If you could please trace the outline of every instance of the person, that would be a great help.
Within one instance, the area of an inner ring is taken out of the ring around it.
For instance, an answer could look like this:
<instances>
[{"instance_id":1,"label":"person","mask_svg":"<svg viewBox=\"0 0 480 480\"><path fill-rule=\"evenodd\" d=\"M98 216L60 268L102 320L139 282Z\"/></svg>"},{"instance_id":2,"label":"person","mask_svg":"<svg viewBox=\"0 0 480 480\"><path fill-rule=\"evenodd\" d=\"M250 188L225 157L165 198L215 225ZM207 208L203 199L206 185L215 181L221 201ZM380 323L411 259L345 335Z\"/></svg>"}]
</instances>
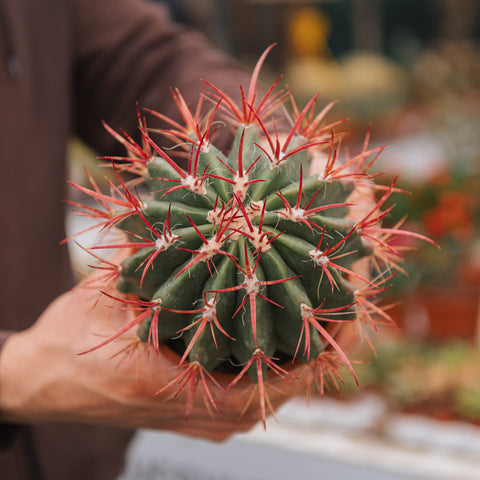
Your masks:
<instances>
[{"instance_id":1,"label":"person","mask_svg":"<svg viewBox=\"0 0 480 480\"><path fill-rule=\"evenodd\" d=\"M239 94L238 84L248 80L241 66L211 46L199 32L173 24L162 6L141 0L0 0L0 130L2 179L1 183L0 288L0 334L3 344L0 361L0 440L4 447L0 459L1 477L10 480L42 479L63 480L115 478L122 466L122 452L136 427L164 429L215 440L227 439L233 432L248 429L259 419L259 412L252 406L238 422L238 417L244 406L243 387L237 386L218 407L224 413L214 421L200 400L185 421L185 393L167 402L151 396L175 374L173 362L166 353L135 358L124 356L121 363L110 358L119 348L115 342L84 356L76 355L95 343L94 332L105 332L125 323L124 312L92 308L92 292L80 289L67 290L73 285L66 247L58 244L65 237L62 202L65 185L65 148L73 132L101 154L123 155L122 147L102 128L101 121L131 133L136 132L136 102L175 118L178 114L168 88L177 86L188 101L197 102L201 77L210 79L233 96ZM274 391L271 400L275 407L285 398Z\"/></svg>"}]
</instances>

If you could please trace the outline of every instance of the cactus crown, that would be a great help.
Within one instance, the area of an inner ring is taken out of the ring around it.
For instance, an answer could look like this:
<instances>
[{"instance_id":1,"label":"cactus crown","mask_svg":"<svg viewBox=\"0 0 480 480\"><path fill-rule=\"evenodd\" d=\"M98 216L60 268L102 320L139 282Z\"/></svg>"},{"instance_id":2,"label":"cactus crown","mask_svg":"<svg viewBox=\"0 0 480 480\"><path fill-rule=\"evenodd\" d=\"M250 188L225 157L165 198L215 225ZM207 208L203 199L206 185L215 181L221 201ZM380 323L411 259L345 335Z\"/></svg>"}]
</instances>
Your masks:
<instances>
[{"instance_id":1,"label":"cactus crown","mask_svg":"<svg viewBox=\"0 0 480 480\"><path fill-rule=\"evenodd\" d=\"M138 339L159 352L161 344L168 343L179 352L179 376L160 391L193 388L200 382L210 406L217 408L209 383L218 385L210 372L222 369L233 373L232 386L247 373L258 391L263 419L268 408L266 375L291 376L285 368L286 360L304 362L303 382L316 382L323 392L325 378L338 381L337 370L343 364L354 371L338 340L338 332L346 325L375 329L377 322L391 322L389 315L376 304L376 296L387 288L389 279L400 269L401 255L391 241L396 235L417 235L397 229L381 228L381 221L390 209L381 209L394 187L386 188L379 201L374 200L375 181L369 170L383 148L368 148L368 135L359 154L347 157L340 152L340 135L334 131L339 122L330 124L324 119L333 102L316 115L317 95L300 111L290 93L276 91L276 83L261 97L257 90L258 73L269 48L260 58L247 89L240 88L240 105L207 81L210 94L203 94L195 112L190 110L178 89L172 93L185 124L181 125L157 112L148 112L168 122L171 128L161 131L185 150L189 165L183 170L152 137L139 113L140 144L123 131L121 135L105 126L125 147L129 155L110 159L119 182L111 182L111 195L102 194L91 178L92 188L73 185L94 199L99 206L76 204L81 213L97 217L104 232L114 228L124 232L124 239L117 243L94 245L90 250L106 270L102 292L137 313L130 323L91 350L98 348L135 327ZM229 153L214 146L218 127L226 123L236 130ZM129 256L118 266L95 255L96 249L128 249ZM140 197L135 184L125 183L121 172L132 173L148 186L149 195ZM205 100L211 101L212 109L202 118L201 113ZM292 103L290 116L282 107L287 102Z\"/></svg>"}]
</instances>

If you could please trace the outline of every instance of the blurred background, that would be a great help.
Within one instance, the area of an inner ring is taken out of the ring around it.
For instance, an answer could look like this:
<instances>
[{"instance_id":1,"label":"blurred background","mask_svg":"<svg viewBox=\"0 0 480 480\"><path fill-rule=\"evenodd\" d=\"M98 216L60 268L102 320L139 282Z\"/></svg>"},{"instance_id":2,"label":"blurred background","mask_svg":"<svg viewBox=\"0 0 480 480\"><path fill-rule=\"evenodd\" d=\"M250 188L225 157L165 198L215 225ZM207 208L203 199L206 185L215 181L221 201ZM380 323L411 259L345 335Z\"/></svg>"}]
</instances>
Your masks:
<instances>
[{"instance_id":1,"label":"blurred background","mask_svg":"<svg viewBox=\"0 0 480 480\"><path fill-rule=\"evenodd\" d=\"M388 186L398 174L397 186L412 193L393 195L396 208L388 220L392 226L408 215L406 228L425 234L437 242L442 248L419 242L417 251L406 252L405 275L398 275L388 294L390 302L403 301L388 312L400 327L389 334L397 343L379 352L371 365L359 369L366 377L363 382L385 393L396 408L425 410L432 415L449 415L480 422L480 197L480 2L475 0L169 0L173 14L181 21L202 29L218 45L247 65L253 65L268 44L277 43L268 58L264 76L267 82L283 73L283 83L291 89L300 105L305 105L312 96L321 91L320 109L332 100L339 100L330 114L331 119L350 119L340 127L347 132L348 145L360 144L370 127L373 145L388 145L375 166L377 172L389 172L378 178ZM418 364L424 373L418 377Z\"/></svg>"},{"instance_id":2,"label":"blurred background","mask_svg":"<svg viewBox=\"0 0 480 480\"><path fill-rule=\"evenodd\" d=\"M318 434L337 418L337 427L350 438L386 439L403 444L408 451L442 452L433 462L440 470L421 468L412 456L398 457L399 470L417 465L409 477L382 476L378 478L480 478L480 408L480 24L480 0L171 0L167 2L177 20L201 29L220 47L251 68L267 45L278 43L267 59L262 75L267 83L283 73L283 84L290 88L301 106L320 90L323 107L335 99L339 100L329 118L350 119L343 127L349 145L361 144L371 125L371 146L388 145L376 164L376 172L386 172L377 179L388 186L398 174L397 186L411 193L392 196L397 207L388 220L393 226L407 214L405 228L430 236L442 249L424 243L411 252L406 244L405 275L396 276L384 302L397 326L380 331L380 345L357 353L361 361L356 367L361 386L360 392L347 374L327 395L317 427ZM310 408L303 418L298 403L286 410L280 423L312 428L319 413ZM453 474L443 462L445 453L462 457L468 464L454 464ZM90 155L77 146L73 149L75 158ZM364 478L344 473L329 478ZM206 476L205 478L238 478L231 476ZM145 478L137 471L130 478ZM198 475L180 478L204 478ZM370 472L365 478L377 478Z\"/></svg>"}]
</instances>

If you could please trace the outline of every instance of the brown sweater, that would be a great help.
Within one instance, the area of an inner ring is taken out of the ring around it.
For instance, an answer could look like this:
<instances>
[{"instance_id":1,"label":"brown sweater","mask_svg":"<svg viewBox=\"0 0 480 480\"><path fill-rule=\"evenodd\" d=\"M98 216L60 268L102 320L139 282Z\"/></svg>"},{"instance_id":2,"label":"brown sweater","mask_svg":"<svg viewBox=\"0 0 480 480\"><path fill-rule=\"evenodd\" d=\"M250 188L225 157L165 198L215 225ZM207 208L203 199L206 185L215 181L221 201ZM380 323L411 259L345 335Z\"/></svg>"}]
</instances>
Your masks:
<instances>
[{"instance_id":1,"label":"brown sweater","mask_svg":"<svg viewBox=\"0 0 480 480\"><path fill-rule=\"evenodd\" d=\"M238 93L240 70L223 55L213 50L200 34L172 25L162 7L139 0L0 0L0 157L1 165L0 212L0 331L21 330L32 324L48 303L72 284L66 247L58 245L64 234L62 199L65 187L64 168L66 142L73 131L102 154L119 154L118 146L101 126L102 118L115 128L122 127L130 133L136 130L135 102L175 116L175 109L169 93L169 87L176 86L194 103L201 87L200 78L214 79L215 83L226 88L232 95ZM127 431L88 426L50 425L51 426L23 426L12 447L0 454L0 478L8 480L39 478L53 480L98 479L107 480L115 477L121 467L123 450L131 434ZM0 443L10 435L7 427L0 427Z\"/></svg>"}]
</instances>

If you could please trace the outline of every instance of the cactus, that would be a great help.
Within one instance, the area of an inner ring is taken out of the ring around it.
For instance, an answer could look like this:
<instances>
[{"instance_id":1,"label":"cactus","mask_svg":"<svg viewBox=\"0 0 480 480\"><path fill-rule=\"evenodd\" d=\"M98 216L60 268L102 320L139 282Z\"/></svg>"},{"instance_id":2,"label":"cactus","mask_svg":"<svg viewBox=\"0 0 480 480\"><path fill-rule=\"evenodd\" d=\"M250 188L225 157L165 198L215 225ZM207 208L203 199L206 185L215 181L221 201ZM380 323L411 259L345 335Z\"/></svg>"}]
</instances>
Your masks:
<instances>
[{"instance_id":1,"label":"cactus","mask_svg":"<svg viewBox=\"0 0 480 480\"><path fill-rule=\"evenodd\" d=\"M394 187L385 188L381 198L365 211L365 201L353 203L354 195L373 200L374 178L368 171L384 147L368 148L368 135L360 154L349 157L340 153L341 136L334 131L340 122L328 124L325 117L333 102L316 115L317 95L300 111L290 93L276 90L278 81L262 96L257 92L258 75L269 48L258 61L247 90L242 88L240 105L211 83L205 82L209 93L204 93L195 112L190 110L178 89L172 93L184 121L184 126L152 110L148 113L168 122L171 128L159 132L176 141L187 156L186 169L181 168L168 151L154 141L144 119L138 114L141 143L137 143L128 134L105 127L129 152L125 157L109 158L118 181L110 181L111 195L103 194L90 177L92 188L71 184L95 200L99 207L76 203L77 209L98 219L103 231L123 231L122 241L94 245L90 250L105 271L102 292L123 307L137 312L131 322L91 349L99 348L135 328L137 340L159 352L161 343L170 345L179 355L178 376L157 393L201 386L212 408L217 408L211 384L223 388L215 379L215 371L229 372L233 386L243 377L250 377L258 393L263 420L268 412L267 381L268 375L291 376L287 362L304 362L301 381L318 383L322 391L326 379L337 381L337 368L344 363L355 376L350 360L337 339L339 329L347 324L376 328L376 321L392 321L376 302L377 295L387 288L389 278L400 268L401 254L390 241L397 235L418 235L400 230L381 228L380 222L390 209L382 209ZM226 123L236 131L229 153L214 146L218 127ZM123 249L128 255L118 266L96 255L99 249ZM139 195L136 181L126 181L124 173L143 181L149 195ZM323 165L314 175L310 168L314 158ZM212 108L203 118L200 114L208 99ZM283 112L285 103L291 104L290 115Z\"/></svg>"}]
</instances>

